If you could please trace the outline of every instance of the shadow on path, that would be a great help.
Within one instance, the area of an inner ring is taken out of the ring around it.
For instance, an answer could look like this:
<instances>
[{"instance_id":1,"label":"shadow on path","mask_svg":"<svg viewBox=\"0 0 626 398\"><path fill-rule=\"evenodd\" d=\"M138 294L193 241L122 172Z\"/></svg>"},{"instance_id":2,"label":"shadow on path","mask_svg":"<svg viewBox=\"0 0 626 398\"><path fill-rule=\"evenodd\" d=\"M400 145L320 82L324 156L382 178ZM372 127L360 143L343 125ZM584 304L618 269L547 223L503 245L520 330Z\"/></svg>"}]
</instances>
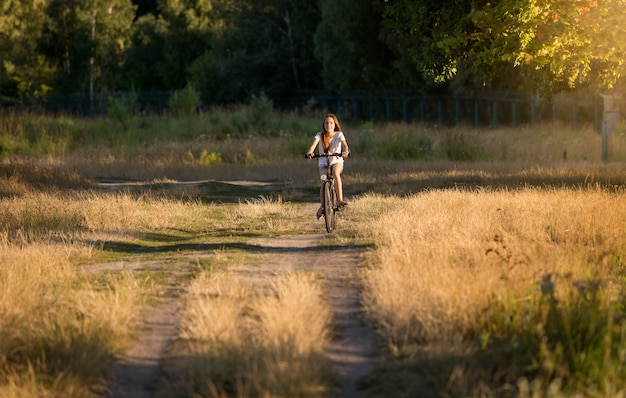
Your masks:
<instances>
[{"instance_id":1,"label":"shadow on path","mask_svg":"<svg viewBox=\"0 0 626 398\"><path fill-rule=\"evenodd\" d=\"M107 241L102 243L102 249L117 252L129 254L145 254L193 251L203 251L208 252L218 250L226 250L243 251L253 253L318 253L321 251L328 252L365 249L373 246L369 244L342 246L311 246L307 247L277 246L271 246L271 247L253 244L232 242L228 243L179 243L167 245L166 244L153 246L119 241Z\"/></svg>"}]
</instances>

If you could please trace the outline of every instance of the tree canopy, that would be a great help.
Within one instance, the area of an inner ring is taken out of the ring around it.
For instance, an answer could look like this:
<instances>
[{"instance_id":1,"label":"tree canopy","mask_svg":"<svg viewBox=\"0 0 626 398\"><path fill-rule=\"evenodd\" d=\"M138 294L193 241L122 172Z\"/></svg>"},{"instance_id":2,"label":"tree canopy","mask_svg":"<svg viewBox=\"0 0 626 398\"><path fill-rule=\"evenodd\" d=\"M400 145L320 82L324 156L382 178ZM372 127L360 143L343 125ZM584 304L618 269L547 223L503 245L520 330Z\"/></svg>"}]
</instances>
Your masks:
<instances>
[{"instance_id":1,"label":"tree canopy","mask_svg":"<svg viewBox=\"0 0 626 398\"><path fill-rule=\"evenodd\" d=\"M313 2L287 0L4 0L0 5L0 87L2 98L30 98L55 93L175 90L191 85L199 90L205 103L219 103L244 100L254 94L264 93L272 98L295 97L316 89L330 92L392 90L406 91L508 89L549 96L564 90L589 89L596 92L620 88L625 76L626 30L620 22L626 10L626 0L476 0L461 2L453 0L324 0Z\"/></svg>"},{"instance_id":2,"label":"tree canopy","mask_svg":"<svg viewBox=\"0 0 626 398\"><path fill-rule=\"evenodd\" d=\"M391 39L401 38L397 42L421 72L438 81L447 81L457 76L459 65L471 68L479 83L491 85L514 67L519 89L549 95L566 89L589 88L597 91L613 89L624 77L626 30L620 22L626 10L626 0L509 0L460 2L452 1L390 0L385 11L387 29L392 29Z\"/></svg>"}]
</instances>

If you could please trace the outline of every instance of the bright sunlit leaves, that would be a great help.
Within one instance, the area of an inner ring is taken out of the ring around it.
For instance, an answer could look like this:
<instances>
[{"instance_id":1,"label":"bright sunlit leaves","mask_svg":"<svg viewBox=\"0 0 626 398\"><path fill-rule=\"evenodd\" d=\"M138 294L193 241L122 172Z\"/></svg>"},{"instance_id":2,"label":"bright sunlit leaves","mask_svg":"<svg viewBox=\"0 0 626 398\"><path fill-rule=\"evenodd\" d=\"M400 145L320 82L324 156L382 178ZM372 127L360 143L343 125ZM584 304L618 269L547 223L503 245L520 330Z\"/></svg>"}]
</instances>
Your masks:
<instances>
[{"instance_id":1,"label":"bright sunlit leaves","mask_svg":"<svg viewBox=\"0 0 626 398\"><path fill-rule=\"evenodd\" d=\"M397 32L405 32L409 26L416 26L422 38L413 38L415 64L436 79L446 80L452 77L447 66L455 65L461 60L468 61L475 73L482 76L487 81L498 78L505 69L513 67L521 78L522 89L548 94L574 88L590 88L601 91L615 87L625 74L624 60L626 56L626 28L623 22L626 0L566 0L562 1L546 0L503 0L470 6L460 3L446 2L447 16L457 18L440 25L426 22L435 11L445 6L440 3L417 1L394 3L388 6L387 15L394 20ZM437 51L432 57L425 53L423 44L431 40L436 42L433 46ZM451 42L458 45L450 46Z\"/></svg>"}]
</instances>

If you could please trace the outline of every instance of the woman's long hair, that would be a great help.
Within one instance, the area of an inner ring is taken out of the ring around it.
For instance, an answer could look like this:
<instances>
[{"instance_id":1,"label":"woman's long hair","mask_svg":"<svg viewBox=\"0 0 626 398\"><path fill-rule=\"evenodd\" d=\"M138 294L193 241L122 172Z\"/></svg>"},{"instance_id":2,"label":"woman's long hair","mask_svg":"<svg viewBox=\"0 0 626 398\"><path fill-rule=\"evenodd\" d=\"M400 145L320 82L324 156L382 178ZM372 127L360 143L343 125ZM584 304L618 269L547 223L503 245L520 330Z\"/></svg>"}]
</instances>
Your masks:
<instances>
[{"instance_id":1,"label":"woman's long hair","mask_svg":"<svg viewBox=\"0 0 626 398\"><path fill-rule=\"evenodd\" d=\"M330 113L323 119L322 128L322 145L324 152L327 152L329 148L330 144L330 140L331 138L329 132L325 130L325 120L329 117L333 119L335 125L334 130L335 131L341 131L341 127L337 117L335 114Z\"/></svg>"}]
</instances>

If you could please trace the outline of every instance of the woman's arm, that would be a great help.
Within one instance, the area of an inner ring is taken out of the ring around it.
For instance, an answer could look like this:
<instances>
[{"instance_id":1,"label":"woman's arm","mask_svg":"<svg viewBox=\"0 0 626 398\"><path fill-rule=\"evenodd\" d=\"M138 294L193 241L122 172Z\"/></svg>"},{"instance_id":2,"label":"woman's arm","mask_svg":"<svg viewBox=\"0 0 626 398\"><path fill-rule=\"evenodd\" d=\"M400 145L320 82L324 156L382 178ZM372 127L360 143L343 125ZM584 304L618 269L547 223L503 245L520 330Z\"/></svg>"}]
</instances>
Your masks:
<instances>
[{"instance_id":1,"label":"woman's arm","mask_svg":"<svg viewBox=\"0 0 626 398\"><path fill-rule=\"evenodd\" d=\"M307 152L307 154L313 154L314 151L316 146L317 146L319 142L319 138L317 137L315 137L312 144Z\"/></svg>"},{"instance_id":2,"label":"woman's arm","mask_svg":"<svg viewBox=\"0 0 626 398\"><path fill-rule=\"evenodd\" d=\"M346 158L349 156L350 152L349 145L348 147L347 140L344 139L342 142L343 151L342 152L342 157Z\"/></svg>"}]
</instances>

